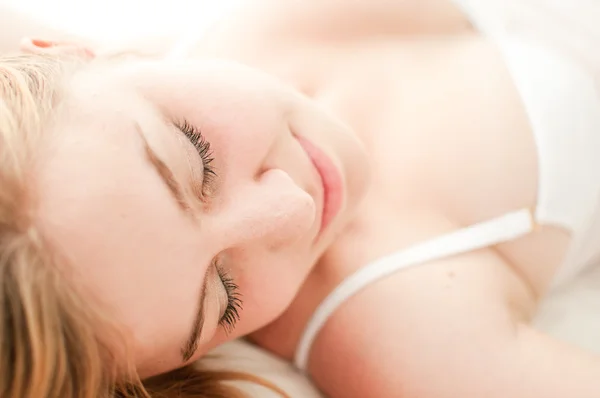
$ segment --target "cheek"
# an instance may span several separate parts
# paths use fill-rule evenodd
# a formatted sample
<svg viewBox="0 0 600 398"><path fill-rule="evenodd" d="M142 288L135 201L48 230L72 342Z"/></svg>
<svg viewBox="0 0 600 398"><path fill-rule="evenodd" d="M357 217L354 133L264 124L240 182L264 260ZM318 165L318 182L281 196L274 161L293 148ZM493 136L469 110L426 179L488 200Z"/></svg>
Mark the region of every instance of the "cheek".
<svg viewBox="0 0 600 398"><path fill-rule="evenodd" d="M309 269L309 260L300 255L289 254L291 255L259 259L255 260L253 266L244 273L240 280L240 291L243 296L243 309L240 326L244 329L244 333L252 332L265 326L280 316L289 306L298 292L304 280L305 270Z"/></svg>

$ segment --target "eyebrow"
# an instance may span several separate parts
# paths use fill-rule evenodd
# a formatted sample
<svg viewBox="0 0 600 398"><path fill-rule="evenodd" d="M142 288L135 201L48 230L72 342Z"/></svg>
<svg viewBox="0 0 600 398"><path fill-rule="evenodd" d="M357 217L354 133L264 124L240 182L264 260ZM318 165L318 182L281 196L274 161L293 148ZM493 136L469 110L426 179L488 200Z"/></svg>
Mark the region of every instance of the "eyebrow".
<svg viewBox="0 0 600 398"><path fill-rule="evenodd" d="M190 212L192 208L184 193L184 191L172 171L150 146L144 134L138 124L137 128L138 132L142 139L146 156L168 188L171 193L178 204L185 212Z"/></svg>
<svg viewBox="0 0 600 398"><path fill-rule="evenodd" d="M194 354L197 350L205 318L204 316L205 312L204 305L206 294L209 268L207 268L199 297L199 302L198 302L196 315L193 322L191 330L186 341L181 349L181 356L184 363L186 363Z"/></svg>
<svg viewBox="0 0 600 398"><path fill-rule="evenodd" d="M184 191L172 171L150 146L140 126L136 123L136 129L142 140L146 156L171 193L181 209L187 213L191 213L192 208L184 193ZM201 288L196 314L191 329L187 338L181 349L181 357L184 363L188 361L197 350L203 327L205 318L204 316L205 312L204 305L208 280L208 273L209 267L207 267L207 271L204 277L204 281Z"/></svg>

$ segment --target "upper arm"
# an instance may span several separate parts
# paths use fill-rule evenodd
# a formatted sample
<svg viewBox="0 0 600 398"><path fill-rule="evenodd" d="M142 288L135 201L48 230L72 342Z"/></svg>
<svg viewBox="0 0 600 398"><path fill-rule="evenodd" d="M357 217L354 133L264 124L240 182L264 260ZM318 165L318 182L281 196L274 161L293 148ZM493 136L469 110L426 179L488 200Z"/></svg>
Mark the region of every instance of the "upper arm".
<svg viewBox="0 0 600 398"><path fill-rule="evenodd" d="M527 284L492 248L444 259L401 271L366 288L338 309L317 337L310 357L309 370L320 388L331 398L375 396L379 397L426 398L481 397L494 398L561 398L577 392L578 398L596 398L600 390L596 381L600 379L600 357L559 342L532 329L528 324L528 317L535 303ZM442 232L454 228L443 221L439 225Z"/></svg>
<svg viewBox="0 0 600 398"><path fill-rule="evenodd" d="M516 323L508 301L525 299L527 289L492 250L483 250L402 271L369 287L351 299L335 313L318 337L311 355L310 370L317 382L330 397L359 397L363 396L421 398L447 398L473 395L464 389L463 377L472 378L471 383L483 383L482 379L491 372L501 378L503 367L496 362L487 363L491 355L508 355L516 333Z"/></svg>

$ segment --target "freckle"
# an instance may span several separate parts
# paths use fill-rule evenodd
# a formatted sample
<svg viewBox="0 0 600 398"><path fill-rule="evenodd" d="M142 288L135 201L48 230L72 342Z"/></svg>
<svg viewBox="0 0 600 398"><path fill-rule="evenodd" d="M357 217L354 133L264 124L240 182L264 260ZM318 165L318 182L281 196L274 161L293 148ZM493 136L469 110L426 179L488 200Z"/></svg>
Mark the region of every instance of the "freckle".
<svg viewBox="0 0 600 398"><path fill-rule="evenodd" d="M447 275L448 275L449 278L454 278L455 276L455 275L454 271L449 271Z"/></svg>

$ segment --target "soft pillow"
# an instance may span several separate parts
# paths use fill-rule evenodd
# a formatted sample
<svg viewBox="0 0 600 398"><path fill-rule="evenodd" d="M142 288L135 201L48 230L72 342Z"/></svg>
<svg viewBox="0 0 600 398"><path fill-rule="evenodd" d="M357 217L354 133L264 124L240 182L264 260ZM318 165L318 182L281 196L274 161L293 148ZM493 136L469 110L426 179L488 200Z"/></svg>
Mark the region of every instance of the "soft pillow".
<svg viewBox="0 0 600 398"><path fill-rule="evenodd" d="M291 364L244 340L240 339L226 344L216 349L206 358L202 360L202 364L212 369L221 369L245 372L262 378L276 385L287 393L291 398L324 398L306 376L297 371ZM251 397L270 398L281 398L280 396L264 387L247 382L235 384Z"/></svg>

